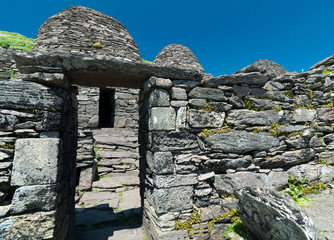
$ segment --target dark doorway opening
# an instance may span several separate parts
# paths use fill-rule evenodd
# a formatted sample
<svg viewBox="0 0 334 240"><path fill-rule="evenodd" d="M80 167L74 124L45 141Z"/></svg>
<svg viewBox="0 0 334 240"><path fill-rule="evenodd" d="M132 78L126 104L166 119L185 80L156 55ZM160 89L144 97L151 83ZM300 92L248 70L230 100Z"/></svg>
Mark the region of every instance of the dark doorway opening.
<svg viewBox="0 0 334 240"><path fill-rule="evenodd" d="M115 89L107 88L102 88L100 89L99 108L99 127L114 127L115 106Z"/></svg>

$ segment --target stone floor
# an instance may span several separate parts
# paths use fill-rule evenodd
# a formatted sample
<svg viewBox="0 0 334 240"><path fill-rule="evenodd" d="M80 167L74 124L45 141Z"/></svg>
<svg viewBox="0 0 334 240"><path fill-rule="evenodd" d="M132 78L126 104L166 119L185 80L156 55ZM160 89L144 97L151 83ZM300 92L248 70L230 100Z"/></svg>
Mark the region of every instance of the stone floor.
<svg viewBox="0 0 334 240"><path fill-rule="evenodd" d="M322 240L333 240L334 238L334 185L332 184L332 188L326 190L320 194L311 194L306 196L311 202L303 207L302 208L307 215L312 219L317 230L319 238Z"/></svg>
<svg viewBox="0 0 334 240"><path fill-rule="evenodd" d="M124 188L124 191L113 192L107 191L99 191L85 192L76 206L76 240L82 240L139 240L146 239L141 224L141 209L139 189L137 186L133 188Z"/></svg>

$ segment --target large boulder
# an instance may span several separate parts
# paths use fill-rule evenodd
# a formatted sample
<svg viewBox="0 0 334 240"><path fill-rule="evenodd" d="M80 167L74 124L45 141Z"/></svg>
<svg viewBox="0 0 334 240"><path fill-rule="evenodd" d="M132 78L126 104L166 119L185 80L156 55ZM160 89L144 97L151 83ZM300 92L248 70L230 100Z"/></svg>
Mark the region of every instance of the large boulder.
<svg viewBox="0 0 334 240"><path fill-rule="evenodd" d="M273 190L257 188L247 188L240 191L238 195L239 201L237 210L244 225L247 228L257 236L260 240L281 240L285 239L312 240L317 240L318 238L313 222L309 217L302 212L302 211L289 195L280 193Z"/></svg>

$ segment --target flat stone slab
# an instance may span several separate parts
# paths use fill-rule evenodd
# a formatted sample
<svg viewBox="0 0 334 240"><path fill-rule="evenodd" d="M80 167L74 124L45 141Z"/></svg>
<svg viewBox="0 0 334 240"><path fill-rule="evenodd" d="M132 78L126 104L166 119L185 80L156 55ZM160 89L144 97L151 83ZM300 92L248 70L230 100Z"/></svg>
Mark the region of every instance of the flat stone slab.
<svg viewBox="0 0 334 240"><path fill-rule="evenodd" d="M100 180L92 183L93 188L112 189L122 187L124 187L124 185L129 186L139 186L139 177L137 176L119 176L117 177L103 178Z"/></svg>
<svg viewBox="0 0 334 240"><path fill-rule="evenodd" d="M27 53L21 53L16 55L15 58L17 65L21 73L26 74L37 72L65 72L71 83L91 87L100 87L111 86L116 87L139 88L143 87L146 80L152 76L164 78L173 78L195 80L201 80L202 74L196 71L187 69L182 69L174 67L164 67L157 64L153 64L141 62L127 61L123 59L108 56L98 55L91 55L76 53L48 53L42 52L36 53L31 52Z"/></svg>
<svg viewBox="0 0 334 240"><path fill-rule="evenodd" d="M319 238L323 240L330 239L334 239L334 217L333 219L334 213L334 189L330 189L332 190L319 194L311 194L306 196L311 202L310 204L306 204L306 206L302 207L303 211L312 219L318 234Z"/></svg>
<svg viewBox="0 0 334 240"><path fill-rule="evenodd" d="M129 216L131 213L132 212L139 214L140 214L141 203L140 192L139 188L135 188L135 189L128 191L123 192L122 199L119 204L120 210L123 211L123 212L125 216Z"/></svg>
<svg viewBox="0 0 334 240"><path fill-rule="evenodd" d="M119 195L118 193L108 192L85 192L80 200L81 203L84 204L85 208L89 208L94 207L101 209L105 209L112 208L116 209L118 207Z"/></svg>

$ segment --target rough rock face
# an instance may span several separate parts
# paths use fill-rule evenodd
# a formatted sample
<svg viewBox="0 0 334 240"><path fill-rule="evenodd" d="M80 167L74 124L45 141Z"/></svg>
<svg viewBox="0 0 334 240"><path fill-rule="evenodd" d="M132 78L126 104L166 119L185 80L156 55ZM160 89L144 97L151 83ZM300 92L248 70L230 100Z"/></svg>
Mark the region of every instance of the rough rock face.
<svg viewBox="0 0 334 240"><path fill-rule="evenodd" d="M287 70L280 65L272 61L265 59L261 59L246 67L234 73L244 73L255 72L259 72L270 78L273 78L277 76L283 75L288 72Z"/></svg>
<svg viewBox="0 0 334 240"><path fill-rule="evenodd" d="M158 64L163 66L176 67L184 69L188 69L195 70L202 74L204 74L204 70L200 63L198 61L196 57L192 52L190 49L185 46L177 44L171 44L162 49L161 51L156 57L154 61L154 63Z"/></svg>
<svg viewBox="0 0 334 240"><path fill-rule="evenodd" d="M132 37L123 25L116 20L106 15L94 10L84 7L77 6L73 7L70 7L51 17L41 26L38 32L32 51L63 52L78 52L99 54L123 58L134 61L141 61L141 57L137 46Z"/></svg>
<svg viewBox="0 0 334 240"><path fill-rule="evenodd" d="M270 240L295 239L316 240L318 237L312 220L308 218L295 203L290 196L272 190L257 188L254 189L250 188L246 188L239 192L239 198L238 211L245 226L258 237L263 240L267 239Z"/></svg>

